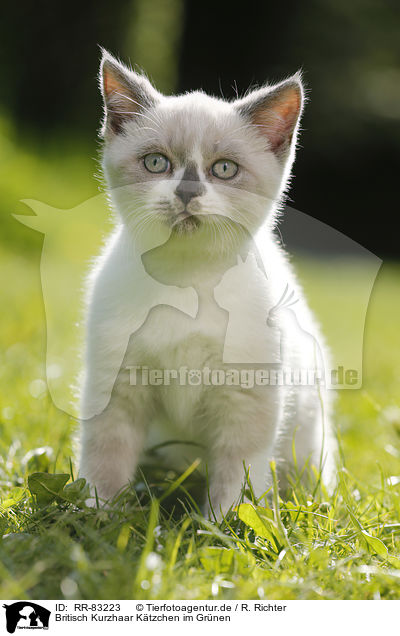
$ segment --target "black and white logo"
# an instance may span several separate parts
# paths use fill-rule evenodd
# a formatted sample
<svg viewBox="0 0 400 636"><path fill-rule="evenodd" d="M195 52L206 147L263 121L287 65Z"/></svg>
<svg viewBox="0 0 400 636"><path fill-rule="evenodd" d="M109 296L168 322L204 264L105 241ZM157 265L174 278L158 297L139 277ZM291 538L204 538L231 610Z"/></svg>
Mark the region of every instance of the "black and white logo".
<svg viewBox="0 0 400 636"><path fill-rule="evenodd" d="M20 601L9 605L5 604L3 606L6 611L6 627L8 632L12 634L14 633L16 629L48 629L49 620L51 612L47 609L39 605L29 601Z"/></svg>

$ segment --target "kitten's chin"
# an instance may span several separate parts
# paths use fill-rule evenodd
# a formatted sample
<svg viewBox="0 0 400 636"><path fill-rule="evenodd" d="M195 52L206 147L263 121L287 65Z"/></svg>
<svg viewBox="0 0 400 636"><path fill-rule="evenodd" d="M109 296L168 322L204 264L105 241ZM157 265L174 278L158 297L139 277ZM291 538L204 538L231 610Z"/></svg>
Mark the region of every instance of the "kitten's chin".
<svg viewBox="0 0 400 636"><path fill-rule="evenodd" d="M201 224L201 220L197 216L183 212L178 215L175 219L172 224L172 230L174 234L180 235L191 234L197 230Z"/></svg>

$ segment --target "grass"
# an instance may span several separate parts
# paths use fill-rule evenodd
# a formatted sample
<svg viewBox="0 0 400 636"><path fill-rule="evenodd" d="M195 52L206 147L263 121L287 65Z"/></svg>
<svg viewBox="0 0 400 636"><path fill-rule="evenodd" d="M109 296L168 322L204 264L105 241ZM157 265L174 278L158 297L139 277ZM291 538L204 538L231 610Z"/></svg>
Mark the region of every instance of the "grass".
<svg viewBox="0 0 400 636"><path fill-rule="evenodd" d="M19 241L18 230L6 221L11 238L0 250L3 299L0 376L0 598L42 599L71 598L163 598L202 599L219 598L318 599L394 599L400 597L400 414L398 353L400 345L399 319L400 299L398 292L400 269L397 265L383 265L372 296L365 335L363 389L339 392L335 419L339 436L342 462L336 491L329 497L322 487L306 488L298 484L282 500L274 489L271 505L253 500L250 483L245 487L252 504L243 504L219 524L206 521L196 509L196 493L200 484L195 467L183 479L175 473L161 474L155 466L137 475L133 486L116 499L109 510L85 507L85 485L75 480L74 443L75 421L54 407L44 384L46 333L39 274L40 244L29 235L30 230L19 226L25 240ZM363 281L363 269L351 263L304 264L302 270L312 305L317 309L325 307L327 290L356 294ZM28 189L33 180L25 153L29 176L23 194L47 200L39 188L35 193ZM37 174L55 174L48 154ZM336 315L325 316L324 325L329 333L335 334ZM8 184L10 201L22 197L16 184ZM47 475L53 496L43 497L43 474ZM61 254L54 267L58 277L65 254ZM51 474L67 474L59 484ZM71 199L64 204L68 207L79 202ZM79 193L86 189L81 178ZM31 477L34 473L41 473L39 480Z"/></svg>

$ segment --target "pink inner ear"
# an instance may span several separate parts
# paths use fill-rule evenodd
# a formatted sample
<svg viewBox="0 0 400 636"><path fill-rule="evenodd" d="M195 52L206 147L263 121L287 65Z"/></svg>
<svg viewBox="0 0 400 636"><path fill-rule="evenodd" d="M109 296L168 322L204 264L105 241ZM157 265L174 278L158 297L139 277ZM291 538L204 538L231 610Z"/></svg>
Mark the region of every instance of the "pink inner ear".
<svg viewBox="0 0 400 636"><path fill-rule="evenodd" d="M298 87L287 90L273 102L267 106L256 111L253 117L253 123L260 127L260 133L265 134L268 138L272 151L276 150L285 142L290 140L300 112L301 104L301 96Z"/></svg>
<svg viewBox="0 0 400 636"><path fill-rule="evenodd" d="M112 100L113 103L118 104L119 111L123 111L131 113L137 110L135 102L130 96L130 91L118 77L111 71L105 68L103 70L103 80L104 92L107 100Z"/></svg>
<svg viewBox="0 0 400 636"><path fill-rule="evenodd" d="M105 71L104 74L104 91L107 97L111 96L112 93L122 92L123 88L120 83L116 79L112 73Z"/></svg>

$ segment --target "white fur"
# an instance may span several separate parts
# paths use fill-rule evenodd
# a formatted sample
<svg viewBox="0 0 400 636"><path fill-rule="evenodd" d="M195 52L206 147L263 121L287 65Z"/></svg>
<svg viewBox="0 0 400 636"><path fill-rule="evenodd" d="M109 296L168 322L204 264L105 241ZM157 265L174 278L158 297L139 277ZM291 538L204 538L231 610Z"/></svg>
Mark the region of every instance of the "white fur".
<svg viewBox="0 0 400 636"><path fill-rule="evenodd" d="M103 166L113 204L121 220L91 276L88 300L85 376L81 402L82 434L81 475L96 487L100 497L108 499L131 480L146 448L167 440L200 442L201 446L167 445L159 456L167 464L183 469L198 455L208 467L212 508L220 515L239 499L244 477L243 462L250 470L250 478L257 496L261 496L271 485L269 462L273 457L278 461L280 484L285 487L287 471L293 468L292 442L294 437L299 469L307 462L319 468L322 453L324 480L332 481L333 459L329 399L323 387L255 387L246 389L228 386L130 386L128 367L134 365L160 369L226 368L221 356L227 331L227 307L236 307L241 290L228 276L237 262L238 249L251 252L260 294L247 294L245 312L250 328L236 330L233 349L238 354L260 349L276 352L285 333L285 364L309 368L315 365L304 332L317 341L327 365L327 356L318 329L283 251L277 244L271 231L274 216L286 185L294 156L297 120L292 143L283 158L270 151L265 133L240 114L237 107L254 99L254 94L233 105L197 92L172 98L156 94L156 104L141 111L145 116L126 117L123 134L106 133ZM194 163L206 191L202 196L191 200L188 207L204 221L199 229L171 235L171 222L183 207L174 193L188 161ZM168 153L174 163L174 175L147 175L136 149ZM240 174L231 182L221 183L208 172L211 162L222 155L240 163ZM271 328L264 330L268 311L276 305L287 284L297 300L294 313L277 311ZM160 283L150 285L140 256L157 245L147 261L147 272ZM138 77L111 60L132 81L132 96ZM215 229L210 214L226 220L224 227ZM241 223L249 234L237 232L235 223ZM162 208L158 204L161 198L169 202ZM183 148L186 159L178 159Z"/></svg>

